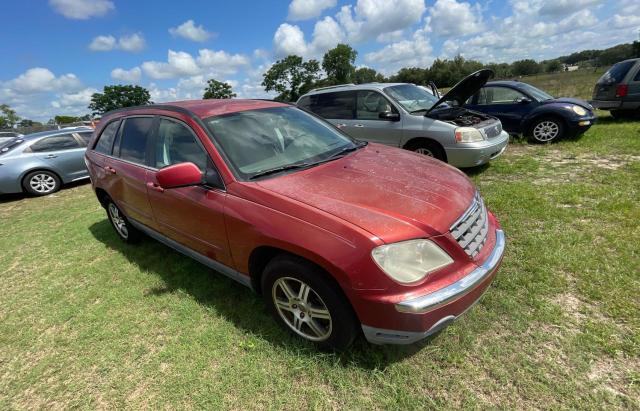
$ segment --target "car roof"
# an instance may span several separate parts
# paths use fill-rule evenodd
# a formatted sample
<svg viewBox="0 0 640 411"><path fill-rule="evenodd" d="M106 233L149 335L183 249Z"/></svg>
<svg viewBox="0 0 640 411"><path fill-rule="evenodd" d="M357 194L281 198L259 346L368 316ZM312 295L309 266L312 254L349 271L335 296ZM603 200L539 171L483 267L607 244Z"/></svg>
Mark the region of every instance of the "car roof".
<svg viewBox="0 0 640 411"><path fill-rule="evenodd" d="M162 103L130 107L124 108L112 111L104 114L103 119L105 119L116 113L124 115L135 114L140 114L151 111L157 110L180 111L196 116L202 119L210 117L243 111L275 107L289 107L289 103L278 102L273 100L249 99L208 99L204 100L188 100Z"/></svg>
<svg viewBox="0 0 640 411"><path fill-rule="evenodd" d="M326 93L338 91L365 90L369 90L373 89L378 90L382 90L387 87L393 86L404 85L414 85L411 83L386 83L370 82L372 83L352 84L346 84L324 87L313 89L304 95L309 95Z"/></svg>
<svg viewBox="0 0 640 411"><path fill-rule="evenodd" d="M64 134L72 133L77 132L93 132L93 129L85 126L86 127L72 127L56 130L51 130L33 133L24 135L25 136L19 137L25 140L31 140L43 137Z"/></svg>

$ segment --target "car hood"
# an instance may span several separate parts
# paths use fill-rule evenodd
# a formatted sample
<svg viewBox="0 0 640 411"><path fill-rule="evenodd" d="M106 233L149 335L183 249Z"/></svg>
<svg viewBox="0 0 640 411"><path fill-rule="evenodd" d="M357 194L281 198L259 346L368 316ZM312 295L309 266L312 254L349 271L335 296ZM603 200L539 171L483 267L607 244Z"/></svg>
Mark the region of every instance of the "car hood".
<svg viewBox="0 0 640 411"><path fill-rule="evenodd" d="M593 110L593 107L587 102L583 100L575 98L567 98L563 97L561 98L556 98L548 100L543 101L540 103L544 104L563 103L567 103L581 106L586 109L589 110Z"/></svg>
<svg viewBox="0 0 640 411"><path fill-rule="evenodd" d="M306 170L258 182L261 187L329 213L366 230L386 242L399 241L413 236L422 237L445 233L470 205L476 190L470 180L460 171L440 161L403 150L370 143L368 146L341 159Z"/></svg>
<svg viewBox="0 0 640 411"><path fill-rule="evenodd" d="M481 69L469 75L455 85L436 102L425 114L425 116L440 105L448 101L456 101L459 105L463 105L466 101L483 87L489 79L490 79L494 76L494 72L489 69Z"/></svg>

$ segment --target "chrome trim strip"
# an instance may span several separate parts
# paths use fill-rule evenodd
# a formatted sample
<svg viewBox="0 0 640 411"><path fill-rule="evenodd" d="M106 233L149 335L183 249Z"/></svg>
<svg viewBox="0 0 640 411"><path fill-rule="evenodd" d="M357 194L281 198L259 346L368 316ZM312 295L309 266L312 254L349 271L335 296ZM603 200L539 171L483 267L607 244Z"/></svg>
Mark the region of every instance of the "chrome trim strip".
<svg viewBox="0 0 640 411"><path fill-rule="evenodd" d="M471 214L475 211L475 208L480 206L479 199L481 198L478 191L475 192L475 193L471 204L463 214L450 226L449 231L452 231L463 221Z"/></svg>
<svg viewBox="0 0 640 411"><path fill-rule="evenodd" d="M440 307L465 295L474 289L481 282L494 272L503 255L506 241L503 230L496 230L496 242L493 251L483 264L461 279L450 285L441 289L425 295L397 303L395 307L397 311L405 313L415 313L419 314L428 312Z"/></svg>
<svg viewBox="0 0 640 411"><path fill-rule="evenodd" d="M231 268L199 253L171 239L141 223L130 218L128 218L134 227L145 233L156 240L177 251L224 275L253 290L250 277L239 272Z"/></svg>

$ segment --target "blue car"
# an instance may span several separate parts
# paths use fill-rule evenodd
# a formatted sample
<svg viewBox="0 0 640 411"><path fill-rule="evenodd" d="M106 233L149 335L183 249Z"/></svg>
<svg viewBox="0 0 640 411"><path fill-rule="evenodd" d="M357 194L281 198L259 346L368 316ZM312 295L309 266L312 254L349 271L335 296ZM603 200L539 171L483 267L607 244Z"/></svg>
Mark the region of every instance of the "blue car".
<svg viewBox="0 0 640 411"><path fill-rule="evenodd" d="M522 134L528 137L532 142L541 143L548 143L564 137L575 137L587 131L596 119L591 105L583 100L571 98L556 98L529 84L517 81L493 81L487 83L473 96L468 100L464 106L469 109L485 113L496 117L501 120L504 130L512 134Z"/></svg>
<svg viewBox="0 0 640 411"><path fill-rule="evenodd" d="M40 132L0 141L0 194L27 192L32 195L41 196L50 194L59 190L62 184L89 178L84 159L84 154L88 142L94 130L86 127L78 127L59 130Z"/></svg>

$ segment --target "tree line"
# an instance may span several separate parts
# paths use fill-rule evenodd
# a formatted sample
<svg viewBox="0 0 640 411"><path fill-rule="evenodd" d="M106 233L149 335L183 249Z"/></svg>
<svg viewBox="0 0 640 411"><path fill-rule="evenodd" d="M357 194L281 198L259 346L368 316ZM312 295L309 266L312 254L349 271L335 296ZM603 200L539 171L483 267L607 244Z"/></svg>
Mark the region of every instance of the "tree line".
<svg viewBox="0 0 640 411"><path fill-rule="evenodd" d="M275 62L263 75L262 85L266 91L278 93L275 100L295 102L302 95L314 88L350 83L359 84L373 82L401 82L426 85L430 82L441 88L451 87L463 78L472 73L483 68L494 70L496 79L562 71L564 66L578 64L582 67L594 67L607 66L629 58L640 57L640 42L636 41L632 43L618 45L602 50L586 50L553 59L538 62L532 59L525 59L507 63L482 63L478 61L466 59L459 55L451 59L436 59L430 67L404 67L391 76L385 76L371 68L365 67L355 68L355 62L358 52L347 44L340 44L325 53L321 61L310 59L305 61L301 56L290 55ZM94 115L100 115L115 109L140 105L152 104L150 93L147 89L136 85L112 85L104 87L103 92L93 94L88 108L93 113L82 117L68 116L56 116L49 121L50 124L67 124L89 119ZM209 79L203 93L203 99L224 99L237 97L230 84L213 79ZM41 124L30 120L20 118L7 104L0 104L0 128L27 127Z"/></svg>

